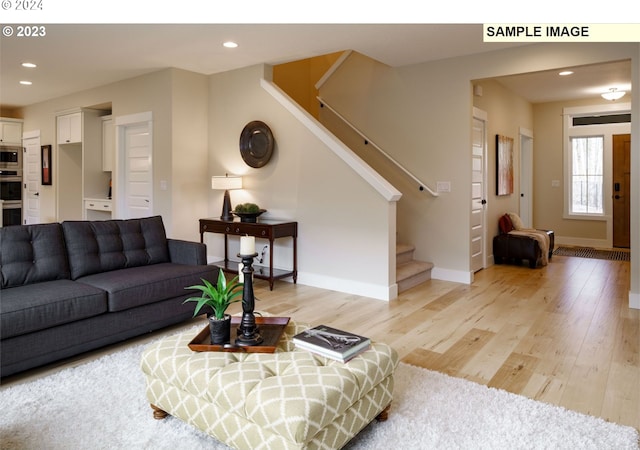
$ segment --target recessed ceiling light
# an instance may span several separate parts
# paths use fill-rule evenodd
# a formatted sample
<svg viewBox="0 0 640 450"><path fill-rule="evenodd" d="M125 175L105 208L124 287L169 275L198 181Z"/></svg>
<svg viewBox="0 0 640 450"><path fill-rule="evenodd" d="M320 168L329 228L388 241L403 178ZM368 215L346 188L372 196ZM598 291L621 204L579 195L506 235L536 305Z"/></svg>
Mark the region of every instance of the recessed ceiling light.
<svg viewBox="0 0 640 450"><path fill-rule="evenodd" d="M28 62L24 62L23 64L22 62L22 66L26 68L36 68L37 66L36 64Z"/></svg>
<svg viewBox="0 0 640 450"><path fill-rule="evenodd" d="M562 76L567 76L572 74L575 72L568 70L564 71L559 72L559 75Z"/></svg>
<svg viewBox="0 0 640 450"><path fill-rule="evenodd" d="M32 83L33 82L24 80L19 82L19 83L23 85L32 85Z"/></svg>
<svg viewBox="0 0 640 450"><path fill-rule="evenodd" d="M238 47L238 44L232 41L228 41L223 43L223 46L227 48L234 48Z"/></svg>

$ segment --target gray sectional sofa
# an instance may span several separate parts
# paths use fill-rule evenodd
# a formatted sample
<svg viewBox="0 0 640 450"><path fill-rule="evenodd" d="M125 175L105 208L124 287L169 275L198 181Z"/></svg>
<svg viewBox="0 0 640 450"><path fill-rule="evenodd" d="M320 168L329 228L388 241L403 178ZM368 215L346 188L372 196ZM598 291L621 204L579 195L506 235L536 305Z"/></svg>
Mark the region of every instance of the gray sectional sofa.
<svg viewBox="0 0 640 450"><path fill-rule="evenodd" d="M182 301L195 293L184 288L200 282L201 277L215 283L218 268L206 265L206 248L204 244L167 238L161 216L140 219L97 221L70 221L58 223L0 227L0 351L1 367L0 376L4 377L187 320L193 316L193 306Z"/></svg>

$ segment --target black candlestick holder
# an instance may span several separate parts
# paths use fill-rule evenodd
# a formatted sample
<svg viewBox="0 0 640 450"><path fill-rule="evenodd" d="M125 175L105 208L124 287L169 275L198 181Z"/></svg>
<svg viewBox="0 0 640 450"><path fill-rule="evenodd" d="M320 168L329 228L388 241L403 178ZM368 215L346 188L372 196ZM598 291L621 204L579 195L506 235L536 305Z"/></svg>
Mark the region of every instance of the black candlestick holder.
<svg viewBox="0 0 640 450"><path fill-rule="evenodd" d="M251 255L244 255L238 254L242 261L243 265L242 272L244 277L243 290L243 298L242 303L243 313L241 322L238 328L238 334L235 343L239 346L252 346L257 345L263 342L263 338L260 336L258 327L257 327L254 313L255 303L255 299L253 289L253 268L252 266L253 260L259 253L255 253Z"/></svg>

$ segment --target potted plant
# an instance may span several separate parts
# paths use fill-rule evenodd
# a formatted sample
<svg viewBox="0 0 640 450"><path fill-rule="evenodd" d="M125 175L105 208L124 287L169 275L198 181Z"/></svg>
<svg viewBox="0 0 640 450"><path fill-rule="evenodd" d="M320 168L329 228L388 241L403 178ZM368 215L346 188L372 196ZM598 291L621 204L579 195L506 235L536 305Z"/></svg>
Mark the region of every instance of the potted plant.
<svg viewBox="0 0 640 450"><path fill-rule="evenodd" d="M241 222L256 223L257 221L257 217L267 211L260 208L257 204L253 203L245 203L243 204L237 204L233 212L236 215L240 217Z"/></svg>
<svg viewBox="0 0 640 450"><path fill-rule="evenodd" d="M238 276L234 277L228 284L223 272L220 268L216 285L202 278L203 284L190 286L184 289L194 289L202 292L201 297L191 297L186 299L183 303L190 302L197 302L194 312L194 317L198 315L203 307L208 307L211 311L207 313L211 337L211 343L214 345L223 345L230 342L231 320L231 316L225 312L231 304L242 300L243 284L238 282Z"/></svg>

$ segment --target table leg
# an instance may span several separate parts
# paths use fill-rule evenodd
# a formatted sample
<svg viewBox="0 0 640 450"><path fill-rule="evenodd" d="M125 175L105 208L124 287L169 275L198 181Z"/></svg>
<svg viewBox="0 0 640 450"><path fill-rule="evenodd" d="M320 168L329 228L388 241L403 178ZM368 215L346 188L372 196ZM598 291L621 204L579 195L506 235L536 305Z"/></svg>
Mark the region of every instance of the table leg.
<svg viewBox="0 0 640 450"><path fill-rule="evenodd" d="M293 279L295 285L297 282L297 236L293 236Z"/></svg>
<svg viewBox="0 0 640 450"><path fill-rule="evenodd" d="M269 242L270 243L269 250L269 257L270 261L269 266L269 278L270 290L273 290L274 285L273 268L273 257L274 239L270 237Z"/></svg>

